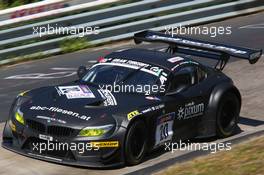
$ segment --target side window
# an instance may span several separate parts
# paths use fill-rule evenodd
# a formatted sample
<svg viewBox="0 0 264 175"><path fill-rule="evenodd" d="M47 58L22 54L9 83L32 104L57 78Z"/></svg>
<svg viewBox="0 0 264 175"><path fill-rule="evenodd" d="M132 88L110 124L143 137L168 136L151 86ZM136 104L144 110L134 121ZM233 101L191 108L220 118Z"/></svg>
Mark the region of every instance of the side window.
<svg viewBox="0 0 264 175"><path fill-rule="evenodd" d="M169 88L169 92L173 92L176 91L178 92L191 86L196 83L197 83L197 72L195 67L191 66L186 66L188 67L184 67L179 70L178 71L174 76L170 84Z"/></svg>
<svg viewBox="0 0 264 175"><path fill-rule="evenodd" d="M207 78L207 72L200 67L197 67L197 81L200 82Z"/></svg>

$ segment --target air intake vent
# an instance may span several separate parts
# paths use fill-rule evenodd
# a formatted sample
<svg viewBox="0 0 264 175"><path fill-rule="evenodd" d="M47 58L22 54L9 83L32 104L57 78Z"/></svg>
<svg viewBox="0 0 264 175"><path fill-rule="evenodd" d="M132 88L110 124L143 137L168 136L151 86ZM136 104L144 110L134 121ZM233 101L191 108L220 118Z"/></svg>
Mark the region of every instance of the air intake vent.
<svg viewBox="0 0 264 175"><path fill-rule="evenodd" d="M41 134L45 133L45 129L46 131L45 126L45 125L39 122L32 120L27 120L26 122L29 128L33 130L34 131L38 132L39 133L43 133Z"/></svg>
<svg viewBox="0 0 264 175"><path fill-rule="evenodd" d="M69 128L65 127L57 126L48 126L47 133L48 135L55 136L63 137L67 137L71 136L74 132L74 129Z"/></svg>
<svg viewBox="0 0 264 175"><path fill-rule="evenodd" d="M29 128L35 132L42 134L46 134L52 136L63 137L67 137L72 136L75 130L71 128L59 126L49 126L45 126L45 124L43 124L37 121L31 120L27 120L26 122ZM45 128L47 127L47 129Z"/></svg>

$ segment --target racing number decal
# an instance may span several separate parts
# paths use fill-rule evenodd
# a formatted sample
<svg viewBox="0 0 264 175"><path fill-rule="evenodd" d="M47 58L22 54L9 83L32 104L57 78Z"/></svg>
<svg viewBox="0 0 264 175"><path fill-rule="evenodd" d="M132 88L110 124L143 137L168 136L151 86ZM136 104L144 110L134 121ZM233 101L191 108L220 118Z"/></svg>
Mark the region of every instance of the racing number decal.
<svg viewBox="0 0 264 175"><path fill-rule="evenodd" d="M166 139L169 135L168 127L168 123L164 123L166 124L160 125L160 142L161 142Z"/></svg>
<svg viewBox="0 0 264 175"><path fill-rule="evenodd" d="M155 146L159 145L163 143L172 139L173 133L173 125L175 114L176 113L170 113L158 117L156 130L155 139Z"/></svg>

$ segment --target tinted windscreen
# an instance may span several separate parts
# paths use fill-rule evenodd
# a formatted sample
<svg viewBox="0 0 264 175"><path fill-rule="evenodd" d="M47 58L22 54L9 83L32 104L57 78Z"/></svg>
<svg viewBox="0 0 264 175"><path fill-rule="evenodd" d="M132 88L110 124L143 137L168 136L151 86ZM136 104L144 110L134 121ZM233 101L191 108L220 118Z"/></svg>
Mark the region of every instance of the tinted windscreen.
<svg viewBox="0 0 264 175"><path fill-rule="evenodd" d="M147 72L145 72L139 69L136 69L125 67L113 65L97 65L89 70L87 74L81 79L85 82L88 82L96 84L109 84L120 83L132 85L149 85L160 84L158 77L154 75Z"/></svg>

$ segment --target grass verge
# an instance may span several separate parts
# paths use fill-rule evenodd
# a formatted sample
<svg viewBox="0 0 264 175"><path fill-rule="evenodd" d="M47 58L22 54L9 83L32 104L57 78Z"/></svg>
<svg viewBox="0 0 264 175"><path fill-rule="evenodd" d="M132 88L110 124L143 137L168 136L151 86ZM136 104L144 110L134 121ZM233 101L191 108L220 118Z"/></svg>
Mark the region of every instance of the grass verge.
<svg viewBox="0 0 264 175"><path fill-rule="evenodd" d="M39 2L41 0L22 0L24 1L20 0L0 0L0 9L5 9L19 6L24 5L31 3Z"/></svg>
<svg viewBox="0 0 264 175"><path fill-rule="evenodd" d="M62 53L67 53L77 51L82 49L89 48L91 46L87 40L86 38L75 38L71 39L67 39L63 40L60 44L60 48L62 49Z"/></svg>
<svg viewBox="0 0 264 175"><path fill-rule="evenodd" d="M158 173L158 175L260 175L264 174L264 136L256 138L235 146L230 151L220 152L206 156L195 159L192 161L187 162L175 165L163 171Z"/></svg>

